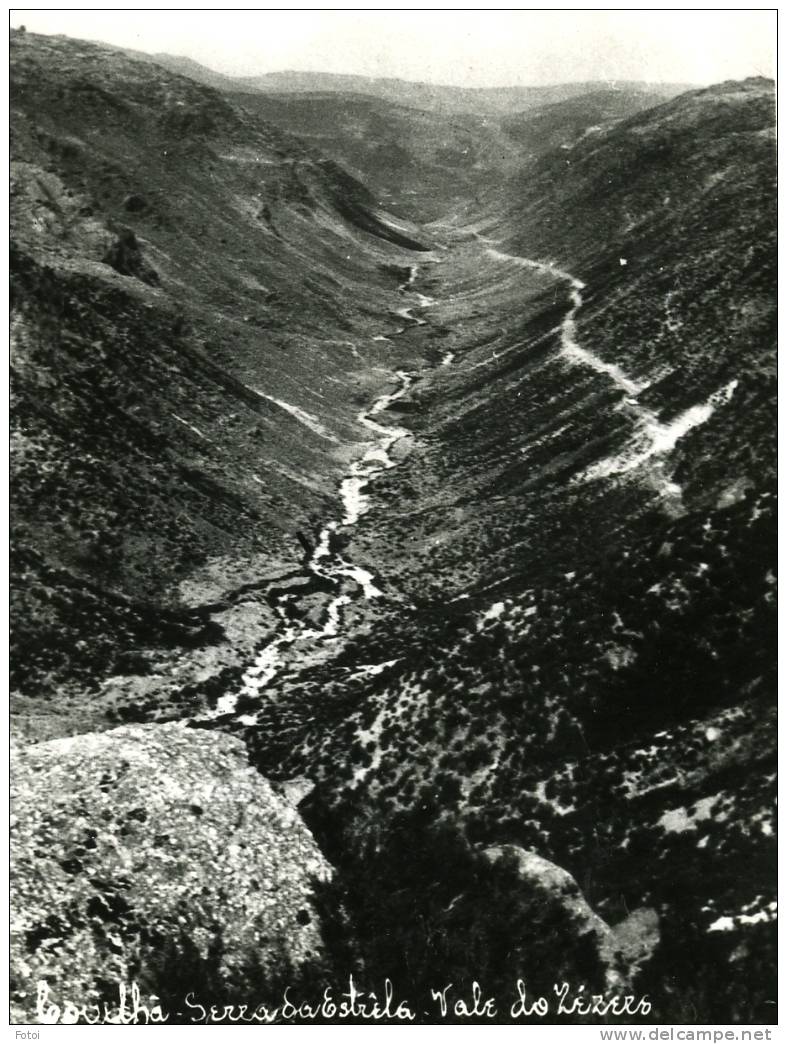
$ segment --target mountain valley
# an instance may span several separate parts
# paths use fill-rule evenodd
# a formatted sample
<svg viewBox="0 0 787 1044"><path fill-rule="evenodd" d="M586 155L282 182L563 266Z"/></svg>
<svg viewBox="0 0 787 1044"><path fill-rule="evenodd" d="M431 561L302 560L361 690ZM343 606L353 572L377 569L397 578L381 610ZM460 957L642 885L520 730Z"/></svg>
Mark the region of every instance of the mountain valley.
<svg viewBox="0 0 787 1044"><path fill-rule="evenodd" d="M12 1018L29 1022L42 977L56 995L100 1005L119 978L172 1005L190 987L231 1004L290 982L315 992L348 976L378 992L387 976L411 1000L452 981L468 995L475 980L512 1002L519 978L535 996L562 982L610 996L648 996L649 1012L617 1018L570 1013L557 1022L775 1022L776 372L776 221L774 84L759 78L696 89L588 85L536 95L434 91L312 81L206 83L196 70L69 38L13 33L11 106L12 678L17 890ZM204 867L193 850L203 828L210 840ZM231 888L215 884L209 861L219 859ZM132 896L135 873L151 885L143 903ZM56 838L47 862L32 858L46 837ZM148 832L146 801L167 827ZM182 969L172 981L163 954Z"/></svg>

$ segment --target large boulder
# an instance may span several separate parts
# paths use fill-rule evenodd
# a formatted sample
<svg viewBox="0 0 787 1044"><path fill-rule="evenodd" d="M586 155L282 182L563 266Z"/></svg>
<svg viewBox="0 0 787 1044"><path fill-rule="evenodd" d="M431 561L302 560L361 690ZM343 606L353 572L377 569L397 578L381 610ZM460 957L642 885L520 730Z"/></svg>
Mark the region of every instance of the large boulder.
<svg viewBox="0 0 787 1044"><path fill-rule="evenodd" d="M133 726L50 741L21 749L12 756L12 1022L35 1022L38 984L46 981L50 1003L84 1005L117 1001L120 984L137 984L143 997L154 993L169 1005L179 1004L190 990L210 991L210 1001L230 996L266 1000L269 990L318 968L325 953L318 907L321 884L330 880L330 869L293 806L248 765L243 743L226 735L168 724Z"/></svg>
<svg viewBox="0 0 787 1044"><path fill-rule="evenodd" d="M543 909L553 908L561 914L564 925L572 931L575 941L584 939L590 942L606 988L613 992L628 988L643 964L650 958L659 940L659 919L655 910L644 907L634 911L618 925L611 927L593 911L574 878L567 870L533 852L510 843L484 849L482 855L492 865L503 863L514 867L523 887L523 901L537 904ZM571 948L566 938L560 938L560 948Z"/></svg>
<svg viewBox="0 0 787 1044"><path fill-rule="evenodd" d="M108 264L120 274L137 278L151 286L159 286L159 275L145 260L140 245L132 229L122 227L118 229L116 235L108 246L102 258L103 263Z"/></svg>

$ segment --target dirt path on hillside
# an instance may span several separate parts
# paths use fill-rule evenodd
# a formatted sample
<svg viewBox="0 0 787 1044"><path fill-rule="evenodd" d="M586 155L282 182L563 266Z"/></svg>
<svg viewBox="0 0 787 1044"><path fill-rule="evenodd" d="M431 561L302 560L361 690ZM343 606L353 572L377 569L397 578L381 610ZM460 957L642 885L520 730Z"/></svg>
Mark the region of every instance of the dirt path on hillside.
<svg viewBox="0 0 787 1044"><path fill-rule="evenodd" d="M643 476L656 489L673 511L682 511L682 489L673 479L668 457L680 439L693 429L707 421L719 406L729 402L738 384L735 379L714 393L704 402L691 407L667 423L661 422L656 413L639 402L638 396L650 386L651 381L634 380L615 364L606 362L579 342L576 317L584 303L582 295L586 285L574 275L551 264L502 252L492 245L485 245L485 253L494 260L513 264L551 276L569 284L569 307L562 321L560 329L560 353L572 364L586 366L607 378L626 395L622 407L633 421L634 429L631 439L622 452L597 462L579 476L579 482L625 474L640 469ZM477 234L478 241L487 244L492 242Z"/></svg>

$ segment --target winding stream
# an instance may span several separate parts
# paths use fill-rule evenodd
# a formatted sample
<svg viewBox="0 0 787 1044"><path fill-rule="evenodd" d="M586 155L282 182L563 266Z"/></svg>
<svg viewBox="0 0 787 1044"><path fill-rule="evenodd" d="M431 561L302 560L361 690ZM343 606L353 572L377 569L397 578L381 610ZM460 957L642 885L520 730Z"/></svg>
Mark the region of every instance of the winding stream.
<svg viewBox="0 0 787 1044"><path fill-rule="evenodd" d="M434 298L414 290L413 288L419 269L419 265L411 265L408 279L399 286L399 293L411 293L418 300L416 305L395 310L395 314L418 326L426 325L426 320L421 317L412 315L413 307L424 309L434 306L436 302ZM403 327L396 331L397 335L403 333L407 328Z"/></svg>
<svg viewBox="0 0 787 1044"><path fill-rule="evenodd" d="M296 583L270 593L272 604L280 622L277 635L263 647L243 676L240 691L226 694L219 698L215 709L202 715L203 722L235 714L240 698L256 695L267 686L288 663L293 647L301 643L330 642L339 636L343 622L343 609L354 601L375 599L383 596L371 572L348 561L338 550L336 536L340 529L354 526L369 509L370 503L365 490L374 477L397 465L390 452L395 443L411 433L407 428L382 424L378 418L389 406L406 394L413 382L414 374L399 369L395 374L398 387L379 396L370 408L360 411L356 420L374 436L374 441L361 458L352 463L340 486L341 518L329 521L324 525ZM319 626L312 626L298 614L298 598L315 590L332 592ZM412 314L413 307L424 309L436 304L435 300L412 289L419 267L412 265L407 279L399 288L400 293L413 293L419 304L398 310L396 314L411 321L416 326L425 325L425 320ZM237 715L235 720L243 724L255 724L256 718L252 715ZM440 365L450 365L454 354L446 353ZM374 664L367 670L374 672Z"/></svg>
<svg viewBox="0 0 787 1044"><path fill-rule="evenodd" d="M239 691L220 697L215 710L204 715L203 721L234 715L240 698L258 695L292 660L296 645L335 642L342 632L345 608L354 602L369 601L384 596L371 572L347 560L339 551L338 532L355 525L371 506L366 490L373 478L397 465L391 454L392 447L411 432L405 428L380 422L384 411L410 390L415 374L398 369L396 389L380 395L371 407L358 413L357 420L374 438L360 459L353 462L340 484L341 516L324 524L301 572L288 586L268 590L269 598L280 622L275 636L260 650L251 666L245 671ZM560 325L560 352L571 364L585 366L608 378L625 396L620 407L631 415L635 426L628 444L615 456L599 460L575 480L582 481L625 473L647 464L645 475L663 497L679 504L682 490L672 479L666 458L685 433L708 419L717 407L731 398L737 382L733 382L664 425L654 411L640 404L637 397L650 383L632 379L617 365L604 361L579 343L575 317L583 305L584 283L571 274L551 264L504 253L488 245L484 252L495 260L538 271L569 285L569 306ZM419 266L412 265L407 280L398 287L401 294L413 295L417 303L394 311L416 328L427 321L412 312L435 306L436 300L413 289ZM329 598L316 623L304 618L299 603L308 593L324 592ZM238 723L255 724L255 715L237 715ZM453 353L447 351L438 365L447 366L453 362ZM394 335L405 332L405 326Z"/></svg>

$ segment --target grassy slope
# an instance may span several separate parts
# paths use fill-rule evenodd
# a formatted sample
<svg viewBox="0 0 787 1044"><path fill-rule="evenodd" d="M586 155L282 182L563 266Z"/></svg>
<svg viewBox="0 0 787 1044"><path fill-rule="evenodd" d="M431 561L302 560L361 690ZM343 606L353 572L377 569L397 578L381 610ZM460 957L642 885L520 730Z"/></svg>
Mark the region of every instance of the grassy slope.
<svg viewBox="0 0 787 1044"><path fill-rule="evenodd" d="M243 107L298 135L358 174L384 203L404 214L417 215L423 220L439 218L452 209L484 196L499 198L501 181L521 170L524 160L574 141L589 130L591 134L664 99L666 89L620 88L590 91L560 102L528 105L524 112L477 114L471 104L467 111L443 112L400 104L389 98L335 90L232 94Z"/></svg>
<svg viewBox="0 0 787 1044"><path fill-rule="evenodd" d="M448 117L360 94L326 92L320 93L285 93L232 95L245 109L291 131L357 173L385 204L404 214L416 214L424 220L437 218L453 205L499 183L505 172L515 169L519 152L499 129L495 121L464 113Z"/></svg>

